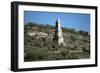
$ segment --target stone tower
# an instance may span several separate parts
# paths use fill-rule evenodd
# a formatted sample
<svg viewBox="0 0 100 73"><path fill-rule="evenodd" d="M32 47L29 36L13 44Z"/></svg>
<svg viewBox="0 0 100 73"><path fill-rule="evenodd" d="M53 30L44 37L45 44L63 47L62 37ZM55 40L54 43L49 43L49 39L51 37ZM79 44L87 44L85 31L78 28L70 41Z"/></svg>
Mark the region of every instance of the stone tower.
<svg viewBox="0 0 100 73"><path fill-rule="evenodd" d="M61 19L57 19L56 23L55 24L55 32L53 40L57 43L59 44L57 45L63 45L64 46L65 45L64 40L62 33L61 25L60 20Z"/></svg>

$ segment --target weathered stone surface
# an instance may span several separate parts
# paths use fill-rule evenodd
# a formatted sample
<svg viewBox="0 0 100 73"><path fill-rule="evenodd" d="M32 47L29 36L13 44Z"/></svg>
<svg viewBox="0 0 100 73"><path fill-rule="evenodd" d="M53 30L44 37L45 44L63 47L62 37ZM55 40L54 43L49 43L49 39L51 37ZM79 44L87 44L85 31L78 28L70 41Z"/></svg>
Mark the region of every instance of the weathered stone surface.
<svg viewBox="0 0 100 73"><path fill-rule="evenodd" d="M55 32L54 39L53 40L59 44L57 45L65 45L64 40L62 33L61 25L60 20L61 19L57 19L56 23L55 24Z"/></svg>

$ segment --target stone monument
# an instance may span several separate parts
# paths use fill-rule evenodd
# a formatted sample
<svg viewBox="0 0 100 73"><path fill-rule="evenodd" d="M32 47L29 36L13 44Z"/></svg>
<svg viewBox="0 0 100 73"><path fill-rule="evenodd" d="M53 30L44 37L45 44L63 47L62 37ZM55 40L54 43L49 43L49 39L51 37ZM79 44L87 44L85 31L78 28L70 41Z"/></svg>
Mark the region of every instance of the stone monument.
<svg viewBox="0 0 100 73"><path fill-rule="evenodd" d="M62 33L61 25L60 20L61 19L57 19L57 20L55 24L55 30L54 39L53 37L54 42L58 43L58 45L63 45L64 46L65 45L64 40Z"/></svg>

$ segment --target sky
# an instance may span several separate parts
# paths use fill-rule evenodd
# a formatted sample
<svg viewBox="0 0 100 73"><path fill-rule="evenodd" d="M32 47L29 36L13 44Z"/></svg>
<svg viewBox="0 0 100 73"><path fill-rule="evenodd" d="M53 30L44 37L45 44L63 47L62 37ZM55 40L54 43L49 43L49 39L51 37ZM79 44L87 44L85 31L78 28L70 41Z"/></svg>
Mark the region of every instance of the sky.
<svg viewBox="0 0 100 73"><path fill-rule="evenodd" d="M77 31L81 30L86 31L90 33L90 14L76 13L68 13L54 12L46 12L32 11L24 11L24 23L26 24L30 22L40 24L49 24L55 26L55 23L58 18L59 18L61 23L61 27L72 28L76 30Z"/></svg>

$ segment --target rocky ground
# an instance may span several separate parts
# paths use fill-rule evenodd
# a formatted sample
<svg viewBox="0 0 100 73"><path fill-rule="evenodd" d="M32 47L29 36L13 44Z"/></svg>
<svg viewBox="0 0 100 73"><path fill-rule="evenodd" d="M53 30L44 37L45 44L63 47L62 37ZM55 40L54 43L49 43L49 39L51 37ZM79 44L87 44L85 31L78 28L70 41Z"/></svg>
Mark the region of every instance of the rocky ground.
<svg viewBox="0 0 100 73"><path fill-rule="evenodd" d="M35 24L31 23L27 23L29 24L24 25L24 61L37 61L52 60L62 60L77 59L89 59L90 57L90 37L88 33L83 31L75 31L74 29L62 28L63 34L65 45L66 46L60 46L56 44L58 43L54 43L52 39L53 39L53 38L55 27L48 24L46 25L39 24L33 23Z"/></svg>

